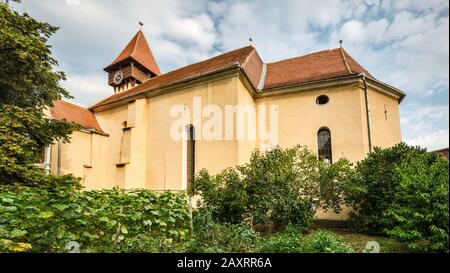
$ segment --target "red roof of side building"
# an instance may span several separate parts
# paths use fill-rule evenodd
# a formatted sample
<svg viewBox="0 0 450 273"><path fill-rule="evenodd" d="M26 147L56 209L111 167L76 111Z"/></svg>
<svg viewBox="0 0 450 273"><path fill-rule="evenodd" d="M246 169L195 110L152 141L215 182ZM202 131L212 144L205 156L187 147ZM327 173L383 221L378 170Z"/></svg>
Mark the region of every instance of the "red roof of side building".
<svg viewBox="0 0 450 273"><path fill-rule="evenodd" d="M449 148L447 147L448 148L444 148L437 150L431 151L431 153L439 154L447 158L448 160L449 156Z"/></svg>
<svg viewBox="0 0 450 273"><path fill-rule="evenodd" d="M51 118L62 121L73 122L79 124L86 129L91 129L96 131L100 133L104 133L100 126L93 112L89 111L89 110L71 103L59 100L53 102L54 106L50 110Z"/></svg>
<svg viewBox="0 0 450 273"><path fill-rule="evenodd" d="M137 62L143 66L157 76L161 74L160 70L145 37L143 32L140 29L125 48L112 63L105 68L105 71L109 72L117 65L126 60L130 58Z"/></svg>

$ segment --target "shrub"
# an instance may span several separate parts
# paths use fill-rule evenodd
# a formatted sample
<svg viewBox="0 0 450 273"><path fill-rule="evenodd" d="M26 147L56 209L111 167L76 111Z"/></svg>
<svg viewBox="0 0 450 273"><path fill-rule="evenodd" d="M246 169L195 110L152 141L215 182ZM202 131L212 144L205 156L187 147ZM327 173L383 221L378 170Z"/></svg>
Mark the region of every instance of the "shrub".
<svg viewBox="0 0 450 273"><path fill-rule="evenodd" d="M265 223L272 221L277 225L285 225L290 223L297 224L303 223L306 227L311 222L314 212L313 208L317 199L315 193L316 173L316 165L318 161L316 157L305 149L298 147L287 149L278 148L262 153L258 150L253 153L248 164L238 167L243 176L243 180L247 189L248 200L247 209L257 223Z"/></svg>
<svg viewBox="0 0 450 273"><path fill-rule="evenodd" d="M396 170L401 178L400 186L400 190L396 192L394 201L390 207L385 211L385 216L394 223L394 228L386 228L386 233L402 241L408 242L410 249L431 252L436 252L438 251L449 252L449 175L448 177L449 166L448 159L438 158L434 155L430 154L423 154L414 159L414 164L404 163L398 166Z"/></svg>
<svg viewBox="0 0 450 273"><path fill-rule="evenodd" d="M350 225L353 230L366 233L383 235L385 229L394 228L394 223L390 217L386 217L385 213L395 200L395 194L400 190L401 178L398 174L397 167L402 164L414 164L414 159L423 154L428 153L420 147L412 147L402 143L391 148L385 149L375 148L373 153L369 154L367 158L357 163L356 168L356 176L353 182L353 187L347 188L347 202L352 205L355 210L357 210L357 214L352 214L350 220Z"/></svg>
<svg viewBox="0 0 450 273"><path fill-rule="evenodd" d="M423 251L448 251L449 215L448 211L449 193L448 160L427 151L419 147L412 147L402 143L391 148L385 149L377 149L364 160L357 164L357 175L352 187L349 187L347 198L357 210L356 214L351 214L351 228L356 231L384 235L389 235L408 243L410 248Z"/></svg>
<svg viewBox="0 0 450 273"><path fill-rule="evenodd" d="M345 242L337 235L325 230L319 230L309 235L304 239L302 248L302 252L309 253L350 253L355 251L350 245Z"/></svg>
<svg viewBox="0 0 450 273"><path fill-rule="evenodd" d="M189 217L185 195L181 194L163 193L158 195L146 190L137 190L125 193L117 189L97 191L82 192L78 191L79 185L78 181L68 180L37 187L15 186L3 186L0 192L0 237L3 241L4 248L14 251L14 247L20 243L31 244L33 252L65 252L64 247L68 241L75 241L80 244L81 252L115 252L123 250L135 252L151 252L157 250L164 251L170 248L166 245L175 245L179 242L184 240L189 230Z"/></svg>
<svg viewBox="0 0 450 273"><path fill-rule="evenodd" d="M228 169L214 176L209 175L206 170L202 170L196 178L192 192L201 195L202 199L198 206L211 211L214 220L224 223L238 223L249 218L255 223L264 223L272 222L279 226L285 226L289 224L299 225L305 228L309 226L312 221L316 206L339 211L343 198L344 186L348 185L348 181L353 175L351 164L346 160L340 160L334 164L328 165L321 161L313 154L304 148L298 146L293 148L283 149L278 147L266 152L254 151L248 164L243 165Z"/></svg>
<svg viewBox="0 0 450 273"><path fill-rule="evenodd" d="M301 253L303 249L302 236L302 229L297 227L298 226L289 225L284 231L278 234L271 236L264 240L262 242L257 248L257 252L266 253Z"/></svg>
<svg viewBox="0 0 450 273"><path fill-rule="evenodd" d="M356 252L352 248L337 235L325 230L319 230L307 236L302 235L303 229L296 226L291 225L286 228L286 230L276 235L268 237L267 239L263 241L257 249L258 252L269 253L349 253Z"/></svg>
<svg viewBox="0 0 450 273"><path fill-rule="evenodd" d="M200 171L195 181L195 188L192 189L194 193L201 193L202 197L200 201L199 206L208 210L215 221L232 223L234 224L242 222L246 210L246 206L248 201L246 192L246 188L237 171L233 169L227 169L215 176L210 176L206 170Z"/></svg>
<svg viewBox="0 0 450 273"><path fill-rule="evenodd" d="M259 234L251 229L247 223L232 224L228 223L220 223L214 222L210 212L204 211L197 211L194 215L194 235L189 248L189 252L212 253L243 253L252 252L260 238Z"/></svg>

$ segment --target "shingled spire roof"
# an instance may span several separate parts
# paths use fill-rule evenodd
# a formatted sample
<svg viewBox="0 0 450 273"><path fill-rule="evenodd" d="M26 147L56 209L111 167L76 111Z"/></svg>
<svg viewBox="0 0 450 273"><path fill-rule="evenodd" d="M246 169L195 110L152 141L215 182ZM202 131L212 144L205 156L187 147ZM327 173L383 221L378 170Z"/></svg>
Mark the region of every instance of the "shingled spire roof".
<svg viewBox="0 0 450 273"><path fill-rule="evenodd" d="M113 62L104 69L105 71L110 72L116 67L128 60L132 60L138 63L158 77L161 73L156 61L145 37L143 32L140 29L125 48Z"/></svg>

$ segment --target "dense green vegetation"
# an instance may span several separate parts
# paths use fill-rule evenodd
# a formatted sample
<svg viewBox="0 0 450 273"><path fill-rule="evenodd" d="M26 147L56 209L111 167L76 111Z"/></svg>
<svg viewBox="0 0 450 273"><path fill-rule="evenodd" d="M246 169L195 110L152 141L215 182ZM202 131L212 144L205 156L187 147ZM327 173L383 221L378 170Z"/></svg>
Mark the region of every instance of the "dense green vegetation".
<svg viewBox="0 0 450 273"><path fill-rule="evenodd" d="M51 55L51 48L46 41L56 32L57 28L46 23L38 21L26 14L20 14L11 9L8 5L2 2L0 6L0 140L0 184L22 183L33 184L40 183L43 173L35 165L44 147L59 139L65 142L72 131L78 129L77 125L60 121L50 121L45 119L43 109L52 106L54 100L70 97L69 93L61 87L60 82L65 79L64 73L56 71L57 62Z"/></svg>
<svg viewBox="0 0 450 273"><path fill-rule="evenodd" d="M178 194L166 193L158 194L145 190L137 190L125 193L117 189L97 191L80 191L79 181L67 175L67 177L57 177L50 183L36 187L17 185L0 187L0 249L9 251L19 250L21 246L35 252L64 252L68 242L73 241L77 242L83 252L157 252L171 250L176 250L177 243L185 239L189 232L190 222L185 194Z"/></svg>
<svg viewBox="0 0 450 273"><path fill-rule="evenodd" d="M256 150L252 155L249 163L244 165L228 169L212 177L206 170L200 171L191 190L195 194L202 195L202 200L198 203L199 208L210 212L214 221L221 223L239 223L245 220L253 224L262 224L273 223L278 226L284 226L292 224L305 229L312 223L315 209L319 207L326 209L340 210L340 205L343 201L343 192L353 176L353 170L350 163L343 159L330 165L318 160L316 156L303 147L298 146L293 148L283 149L278 147L265 153Z"/></svg>
<svg viewBox="0 0 450 273"><path fill-rule="evenodd" d="M408 243L411 249L423 251L443 251L448 252L449 216L449 179L448 172L449 164L448 160L435 154L430 153L419 147L412 147L402 143L388 149L377 149L364 160L357 163L355 177L346 194L348 203L357 209L357 214L352 215L351 222L352 230L365 233L389 235Z"/></svg>

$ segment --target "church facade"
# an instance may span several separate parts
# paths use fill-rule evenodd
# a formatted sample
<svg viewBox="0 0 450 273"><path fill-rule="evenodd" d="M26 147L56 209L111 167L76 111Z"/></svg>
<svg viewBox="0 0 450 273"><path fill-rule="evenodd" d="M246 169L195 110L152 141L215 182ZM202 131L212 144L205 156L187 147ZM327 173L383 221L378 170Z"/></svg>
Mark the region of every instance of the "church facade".
<svg viewBox="0 0 450 273"><path fill-rule="evenodd" d="M332 162L344 157L353 162L364 159L374 147L389 147L401 142L399 105L405 96L403 92L375 78L342 48L322 51L272 63L264 63L253 46L248 46L193 64L165 73L161 72L142 31L139 31L115 60L104 69L108 74L108 83L111 87L111 96L84 108L62 101L56 101L53 108L47 111L48 118L71 121L81 124L83 129L72 134L71 143L56 143L47 150L47 168L54 174L74 174L82 179L82 184L88 189L96 189L118 187L123 189L144 188L157 191L184 191L191 182L192 175L202 169L206 169L213 173L248 161L254 149L269 149L274 146L289 147L303 144L323 159Z"/></svg>

